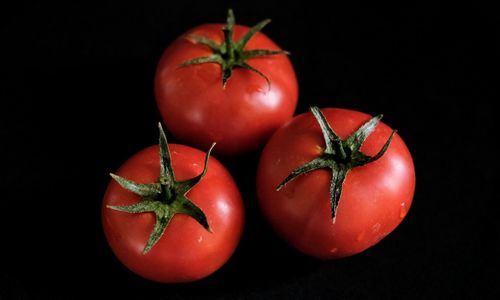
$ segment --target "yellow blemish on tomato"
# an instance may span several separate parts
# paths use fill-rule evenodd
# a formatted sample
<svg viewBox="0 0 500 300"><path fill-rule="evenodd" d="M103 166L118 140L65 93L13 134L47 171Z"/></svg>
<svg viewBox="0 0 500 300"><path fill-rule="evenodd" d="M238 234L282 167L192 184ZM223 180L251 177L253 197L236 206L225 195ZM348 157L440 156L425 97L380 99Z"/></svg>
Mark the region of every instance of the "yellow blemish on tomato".
<svg viewBox="0 0 500 300"><path fill-rule="evenodd" d="M403 202L400 207L400 212L399 216L401 219L405 217L407 213L408 209L407 210L406 204L407 203Z"/></svg>
<svg viewBox="0 0 500 300"><path fill-rule="evenodd" d="M316 145L315 150L317 154L322 154L324 152L324 148L319 145Z"/></svg>
<svg viewBox="0 0 500 300"><path fill-rule="evenodd" d="M337 252L338 250L339 249L335 247L331 249L330 252L331 254L332 252L332 254Z"/></svg>
<svg viewBox="0 0 500 300"><path fill-rule="evenodd" d="M364 229L361 233L359 233L356 239L358 241L362 241L364 239L366 231L365 233Z"/></svg>

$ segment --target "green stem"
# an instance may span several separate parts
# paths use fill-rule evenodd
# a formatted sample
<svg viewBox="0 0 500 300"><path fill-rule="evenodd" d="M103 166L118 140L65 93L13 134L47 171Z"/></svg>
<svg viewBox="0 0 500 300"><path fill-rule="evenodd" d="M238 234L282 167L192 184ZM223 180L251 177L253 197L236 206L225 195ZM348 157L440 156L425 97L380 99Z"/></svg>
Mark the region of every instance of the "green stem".
<svg viewBox="0 0 500 300"><path fill-rule="evenodd" d="M265 79L270 89L271 82L268 77L258 70L248 64L247 60L252 58L279 55L288 55L288 51L278 50L259 49L247 50L244 49L249 40L258 32L264 28L270 21L269 19L260 22L248 30L247 32L240 40L236 41L233 39L235 22L235 18L232 9L228 9L227 24L222 29L224 36L224 43L218 46L214 41L202 36L192 35L187 38L200 45L209 47L213 53L208 56L193 58L182 63L180 67L187 67L193 65L209 63L215 63L221 65L222 75L222 83L224 88L232 75L233 68L243 68L257 74Z"/></svg>
<svg viewBox="0 0 500 300"><path fill-rule="evenodd" d="M345 140L343 140L335 133L322 113L317 107L311 107L311 111L318 123L323 134L325 145L325 151L316 158L296 168L277 186L276 190L278 191L285 187L291 181L303 174L319 169L330 168L332 176L330 184L330 201L332 222L335 223L337 213L337 209L341 198L343 184L350 170L357 167L370 163L380 158L387 150L396 132L394 130L389 138L380 151L373 157L363 154L360 150L361 146L375 128L383 115L376 116L361 126L358 130Z"/></svg>
<svg viewBox="0 0 500 300"><path fill-rule="evenodd" d="M180 182L175 180L172 166L170 153L166 137L161 125L159 123L160 137L159 141L160 155L160 175L157 182L146 184L140 184L111 173L112 178L123 188L141 196L143 198L138 202L130 205L120 206L106 206L110 209L122 212L131 213L154 213L156 217L155 225L145 246L143 252L145 255L155 245L162 236L171 219L177 214L186 214L193 218L208 231L212 232L206 216L203 211L187 198L186 194L198 183L202 180L208 169L208 163L211 152L215 144L214 143L206 154L204 168L201 174L193 178Z"/></svg>

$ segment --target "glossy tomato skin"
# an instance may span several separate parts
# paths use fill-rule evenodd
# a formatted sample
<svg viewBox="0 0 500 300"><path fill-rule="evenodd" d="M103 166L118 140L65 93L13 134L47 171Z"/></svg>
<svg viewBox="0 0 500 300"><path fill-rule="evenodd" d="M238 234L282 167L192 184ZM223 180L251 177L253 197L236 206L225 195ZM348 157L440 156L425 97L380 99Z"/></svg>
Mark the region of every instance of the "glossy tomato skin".
<svg viewBox="0 0 500 300"><path fill-rule="evenodd" d="M205 176L187 195L189 199L203 210L213 231L211 234L192 218L186 215L176 214L157 243L147 254L141 254L156 221L153 213L132 214L109 209L105 205L129 205L139 201L139 196L120 187L113 179L110 183L104 197L102 209L102 219L105 235L112 250L121 262L132 271L150 280L169 283L194 281L207 276L221 267L233 253L239 241L242 232L244 220L244 210L240 194L234 181L223 165L214 158L210 157L208 171ZM149 183L156 182L160 173L158 146L152 146L137 153L122 165L116 174L139 183ZM190 147L174 144L169 144L174 174L177 180L182 181L199 175L203 170L205 153Z"/></svg>
<svg viewBox="0 0 500 300"><path fill-rule="evenodd" d="M222 84L221 66L213 63L178 67L184 62L194 58L211 55L212 51L208 47L197 44L188 39L188 35L197 35L210 38L220 45L224 39L222 30L223 24L209 24L197 27L184 34L170 45L165 51L159 63L155 79L155 91L157 103L164 122L170 131L179 139L190 145L194 145L202 149L207 149L213 141L218 143L214 151L227 155L234 155L253 150L264 144L273 132L292 117L296 107L298 94L297 80L289 58L285 55L268 56L249 59L247 63L265 74L272 83L269 87L265 79L253 72L239 68L235 69L225 88ZM259 49L281 50L278 46L266 36L259 32L252 37L244 50ZM249 27L237 25L234 29L234 40L239 40L247 31Z"/></svg>
<svg viewBox="0 0 500 300"><path fill-rule="evenodd" d="M302 175L289 183L281 191L276 191L277 185L295 168L317 157L322 151L325 145L320 127L311 113L305 113L296 117L275 133L264 149L258 166L257 183L257 192L260 206L263 213L277 233L293 246L306 254L323 259L331 259L345 257L361 252L375 244L395 229L406 215L411 205L415 186L415 174L412 158L408 149L399 135L395 135L387 151L379 160L351 170L345 180L337 212L336 222L332 224L329 194L331 174L329 170L317 170ZM356 111L341 109L328 108L321 110L332 128L342 139L346 138L368 120L370 116ZM393 130L381 122L365 142L360 150L364 153L373 156L380 150Z"/></svg>

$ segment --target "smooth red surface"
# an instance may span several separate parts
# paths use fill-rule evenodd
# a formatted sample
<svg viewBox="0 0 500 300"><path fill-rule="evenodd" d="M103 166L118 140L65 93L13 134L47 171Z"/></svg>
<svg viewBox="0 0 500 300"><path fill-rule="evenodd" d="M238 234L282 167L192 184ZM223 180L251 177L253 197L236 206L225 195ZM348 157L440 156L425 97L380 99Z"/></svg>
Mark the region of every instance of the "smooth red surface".
<svg viewBox="0 0 500 300"><path fill-rule="evenodd" d="M106 205L127 205L138 202L140 197L122 188L113 179L109 184L103 200L102 217L104 231L109 244L118 258L127 268L148 279L161 282L189 282L205 277L217 270L227 261L234 251L240 239L244 222L244 208L238 188L228 171L215 158L210 157L208 171L203 179L187 194L188 198L205 212L213 233L207 231L190 216L179 214L175 215L157 243L145 256L142 252L155 223L154 213L131 214L106 208ZM124 163L115 174L137 182L144 183L156 182L160 171L158 146L152 146L137 153ZM169 144L175 178L182 181L199 175L203 170L205 153L190 147L174 144Z"/></svg>
<svg viewBox="0 0 500 300"><path fill-rule="evenodd" d="M396 134L386 153L378 160L350 171L344 183L335 224L332 223L329 199L329 190L331 175L330 170L316 170L300 176L277 192L276 186L295 168L317 157L322 151L325 145L319 125L311 113L306 113L298 116L276 132L265 147L259 163L257 179L257 193L262 211L276 231L287 241L297 249L309 255L324 259L338 258L352 255L360 252L375 244L395 229L406 215L411 205L415 186L415 176L412 158L402 139ZM344 140L364 123L371 118L366 114L350 110L328 108L321 110L336 133ZM368 155L375 155L382 147L391 134L392 129L380 122L374 131L363 144L361 151Z"/></svg>
<svg viewBox="0 0 500 300"><path fill-rule="evenodd" d="M172 133L187 144L196 146L203 150L208 149L212 142L217 142L216 152L228 155L234 155L253 150L265 143L275 130L292 117L296 107L298 94L297 80L289 59L286 54L248 59L247 63L265 74L271 81L270 88L265 79L253 72L240 68L235 69L225 88L222 85L222 74L220 65L212 63L179 67L184 62L193 58L211 55L212 51L207 47L190 41L187 37L192 34L207 37L221 45L223 39L222 24L209 24L197 27L184 34L170 45L164 53L159 63L155 79L155 91L157 103L164 122ZM263 34L259 32L252 37L244 50L259 49L281 50L276 44ZM249 29L245 26L234 26L234 39L239 40Z"/></svg>

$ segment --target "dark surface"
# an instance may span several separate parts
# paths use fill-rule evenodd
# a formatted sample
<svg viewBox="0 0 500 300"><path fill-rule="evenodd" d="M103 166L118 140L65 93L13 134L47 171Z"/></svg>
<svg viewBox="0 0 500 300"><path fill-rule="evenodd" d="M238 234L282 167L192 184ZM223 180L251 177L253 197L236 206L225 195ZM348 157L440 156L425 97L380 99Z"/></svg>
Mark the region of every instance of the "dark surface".
<svg viewBox="0 0 500 300"><path fill-rule="evenodd" d="M426 298L439 296L447 298L498 297L498 215L493 208L498 197L495 193L496 152L490 141L496 139L493 100L498 100L497 83L490 74L498 72L498 22L493 10L485 5L463 6L418 2L393 5L332 4L331 8L292 3L282 6L269 1L221 4L162 1L149 5L116 3L82 4L34 4L22 1L12 6L0 5L0 88L1 214L0 299L89 297L103 294L117 299L138 298L156 299L215 298ZM361 254L343 260L323 262L308 258L289 248L272 233L260 215L255 201L254 176L258 152L245 159L221 159L233 173L243 193L247 212L246 228L240 245L230 262L211 277L196 283L179 285L162 285L146 281L128 271L114 258L103 237L100 221L101 199L109 179L108 172L116 170L128 156L156 141L159 117L153 95L153 81L156 64L164 48L185 30L202 23L224 21L226 8L230 5L235 9L237 22L249 26L269 16L274 21L263 31L290 52L300 84L300 102L297 112L305 112L309 105L345 107L373 114L384 113L386 123L398 129L413 154L417 173L417 188L412 209L399 228L376 246Z"/></svg>

